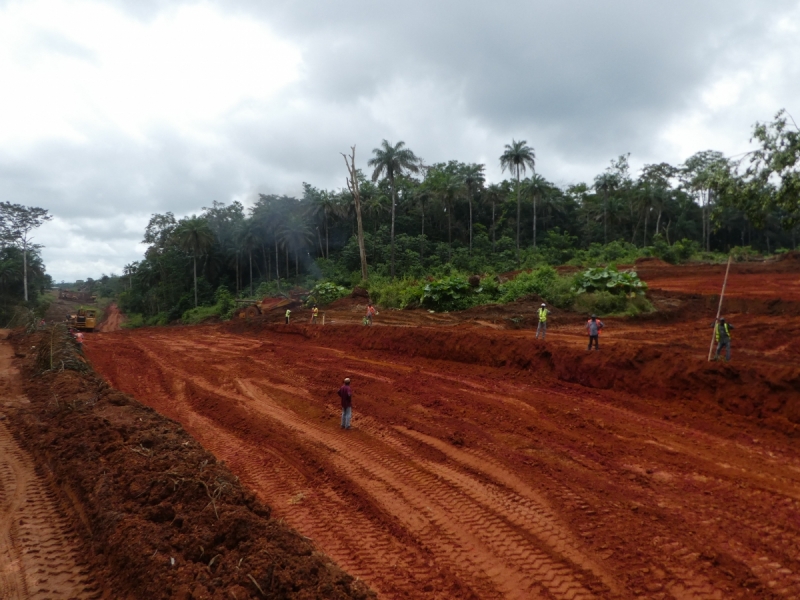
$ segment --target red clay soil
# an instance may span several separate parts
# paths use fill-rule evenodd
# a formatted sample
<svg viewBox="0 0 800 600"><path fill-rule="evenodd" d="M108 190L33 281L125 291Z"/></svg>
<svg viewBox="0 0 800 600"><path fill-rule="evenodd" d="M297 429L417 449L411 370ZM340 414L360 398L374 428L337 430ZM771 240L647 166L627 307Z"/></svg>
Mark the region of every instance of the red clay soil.
<svg viewBox="0 0 800 600"><path fill-rule="evenodd" d="M3 416L17 434L18 441L34 456L51 485L47 496L60 501L61 513L74 516L72 531L83 545L79 555L85 564L80 577L92 575L94 594L64 595L52 579L41 593L28 587L6 595L0 585L3 599L66 598L221 600L254 598L337 599L364 599L375 596L365 586L340 570L306 538L289 528L283 520L270 517L270 511L226 466L194 440L181 425L143 405L88 372L57 368L63 358L67 366L81 364L68 339L50 355L50 340L60 340L57 330L16 337L17 355L22 358L26 397L5 403ZM33 546L39 538L27 536L23 553L56 551L63 546L57 539L44 540L41 547ZM56 368L37 376L42 360L55 363ZM44 570L28 574L30 581L39 581ZM6 568L21 568L0 564L0 576ZM70 571L61 569L55 574L60 577ZM0 484L0 502L5 497Z"/></svg>
<svg viewBox="0 0 800 600"><path fill-rule="evenodd" d="M123 315L116 304L117 303L111 303L106 309L103 320L97 330L99 332L103 332L105 333L120 330L124 319Z"/></svg>
<svg viewBox="0 0 800 600"><path fill-rule="evenodd" d="M545 342L533 339L533 331L463 327L456 315L443 327L284 326L261 320L191 328L145 329L92 336L87 351L94 366L115 386L181 424L280 516L350 573L364 580L383 598L800 598L800 356L800 316L770 312L764 300L753 299L748 313L727 313L735 328L733 363L707 363L714 300L689 294L661 295L659 302L674 306L669 320L608 320L599 352L586 352L582 317L556 314ZM355 390L353 431L341 431L336 391L344 376L351 376ZM380 311L385 316L414 325L417 311ZM757 291L773 280L756 271Z"/></svg>

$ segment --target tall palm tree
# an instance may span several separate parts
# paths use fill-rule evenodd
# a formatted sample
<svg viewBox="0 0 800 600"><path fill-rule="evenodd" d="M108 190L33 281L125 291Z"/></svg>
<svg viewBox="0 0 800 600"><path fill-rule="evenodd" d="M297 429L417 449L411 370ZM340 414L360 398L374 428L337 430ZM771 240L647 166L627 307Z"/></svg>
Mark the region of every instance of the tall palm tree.
<svg viewBox="0 0 800 600"><path fill-rule="evenodd" d="M548 192L550 187L546 179L539 174L533 173L530 180L526 181L525 189L526 193L530 195L532 199L533 217L533 248L537 247L537 200L541 200Z"/></svg>
<svg viewBox="0 0 800 600"><path fill-rule="evenodd" d="M299 275L299 263L298 259L299 255L313 239L313 235L307 224L300 215L292 214L284 222L279 232L282 243L288 252L290 248L294 254L295 262L296 276Z"/></svg>
<svg viewBox="0 0 800 600"><path fill-rule="evenodd" d="M502 171L508 170L516 175L517 187L517 233L516 237L517 255L517 262L519 266L521 261L520 254L520 229L521 211L520 182L521 174L525 173L528 166L532 171L535 167L535 154L534 149L527 145L525 140L516 141L512 139L512 145L505 144L505 152L501 155L500 160Z"/></svg>
<svg viewBox="0 0 800 600"><path fill-rule="evenodd" d="M194 290L195 307L198 307L197 284L197 257L208 250L214 244L214 235L205 219L193 215L193 216L182 221L175 231L175 238L179 246L184 250L191 253L193 258Z"/></svg>
<svg viewBox="0 0 800 600"><path fill-rule="evenodd" d="M469 252L472 253L473 239L473 219L472 202L476 191L481 188L485 180L484 170L485 166L481 164L470 164L465 167L463 174L467 194L467 198L469 206Z"/></svg>
<svg viewBox="0 0 800 600"><path fill-rule="evenodd" d="M437 194L444 207L447 216L448 228L448 238L449 254L448 261L452 261L452 215L456 201L461 197L465 190L465 185L463 176L459 173L445 170L437 180L436 185Z"/></svg>
<svg viewBox="0 0 800 600"><path fill-rule="evenodd" d="M254 295L253 284L253 264L252 257L253 251L258 249L262 242L262 230L259 223L251 219L247 219L243 224L240 230L237 242L240 252L247 254L249 261L249 278L250 296Z"/></svg>
<svg viewBox="0 0 800 600"><path fill-rule="evenodd" d="M486 196L486 200L491 203L492 211L492 252L495 252L496 238L496 206L502 197L503 195L503 187L499 184L495 183L488 186Z"/></svg>
<svg viewBox="0 0 800 600"><path fill-rule="evenodd" d="M410 149L406 148L404 141L399 141L393 147L388 141L383 139L380 148L373 149L374 156L368 162L368 166L375 168L371 180L375 181L383 175L389 180L392 195L391 210L391 231L390 235L391 245L390 275L393 280L395 273L395 216L397 199L395 182L395 178L405 172L418 173L420 160Z"/></svg>

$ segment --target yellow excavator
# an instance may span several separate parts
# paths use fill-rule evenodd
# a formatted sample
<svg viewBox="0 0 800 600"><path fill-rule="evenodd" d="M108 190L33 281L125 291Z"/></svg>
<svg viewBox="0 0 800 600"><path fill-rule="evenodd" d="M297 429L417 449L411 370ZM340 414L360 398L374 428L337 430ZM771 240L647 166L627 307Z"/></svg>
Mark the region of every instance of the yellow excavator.
<svg viewBox="0 0 800 600"><path fill-rule="evenodd" d="M82 330L92 332L96 325L98 310L93 308L80 308L77 313L70 316L69 326L78 330Z"/></svg>

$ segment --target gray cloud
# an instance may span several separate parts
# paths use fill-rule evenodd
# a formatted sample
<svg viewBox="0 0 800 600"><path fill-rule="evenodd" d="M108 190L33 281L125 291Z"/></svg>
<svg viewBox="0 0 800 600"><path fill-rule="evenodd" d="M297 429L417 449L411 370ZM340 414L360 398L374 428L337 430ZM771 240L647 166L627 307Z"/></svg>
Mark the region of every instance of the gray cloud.
<svg viewBox="0 0 800 600"><path fill-rule="evenodd" d="M774 54L798 57L798 42L781 41L772 34L779 19L800 6L797 0L777 0L766 5L755 0L716 0L655 3L638 0L542 2L405 2L402 6L355 1L315 2L237 0L218 4L221 9L268 23L275 33L302 48L302 78L268 101L247 101L231 109L225 118L203 126L204 140L164 123L141 132L137 138L113 128L88 127L81 143L42 141L22 152L0 148L0 196L45 207L69 220L78 236L98 245L93 261L110 252L121 265L135 258L134 247L142 235L124 229L123 221L140 222L153 212L191 213L216 200L255 196L258 192L299 193L302 180L323 187L341 187L344 172L340 153L356 142L361 166L382 138L403 140L429 162L452 159L487 162L489 178L500 178L497 158L510 138L525 139L536 148L541 172L560 183L592 178L613 156L630 151L638 161L682 160L685 156L669 156L662 137L667 126L704 109L700 98L713 82ZM754 116L749 102L740 102L703 120L712 131L725 132L733 127L744 146L754 119L769 119L780 105ZM780 66L780 76L769 90L784 104L798 97L798 59ZM134 18L147 23L179 2L117 0ZM49 50L84 60L96 60L92 53L68 38L52 36L40 42ZM85 226L82 219L107 219L111 227ZM109 251L114 240L125 242Z"/></svg>

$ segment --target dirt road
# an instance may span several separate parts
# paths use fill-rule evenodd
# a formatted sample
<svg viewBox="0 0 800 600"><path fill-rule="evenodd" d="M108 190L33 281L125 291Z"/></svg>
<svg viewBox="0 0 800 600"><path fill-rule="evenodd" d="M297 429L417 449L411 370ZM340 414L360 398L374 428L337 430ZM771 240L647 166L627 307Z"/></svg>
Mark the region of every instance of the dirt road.
<svg viewBox="0 0 800 600"><path fill-rule="evenodd" d="M106 310L105 320L101 323L97 329L98 332L111 332L120 330L124 318L116 303L112 303Z"/></svg>
<svg viewBox="0 0 800 600"><path fill-rule="evenodd" d="M534 343L528 331L509 342L508 333L470 332L469 347L481 349L487 360L436 360L465 355L466 338L443 333L440 329L325 327L325 334L297 326L234 334L222 326L127 331L93 336L86 351L97 369L110 383L179 422L274 509L350 573L363 579L384 598L800 598L800 450L794 440L692 395L673 397L647 382L661 365L653 353L678 354L670 365L693 376L740 377L733 370L701 366L707 348L708 323L652 326L642 338L632 326L613 342L602 342L613 353L615 343L649 354L650 361L625 368L643 370L641 388L635 395L602 385L572 385L543 367L539 371L510 364ZM546 361L549 352L595 361L602 371L601 356L586 357L579 325L550 335L539 356ZM354 378L354 430L342 431L335 392L344 375ZM503 352L511 358L492 367L492 355ZM710 372L689 372L697 356L702 369ZM758 350L751 355L767 363L771 360Z"/></svg>
<svg viewBox="0 0 800 600"><path fill-rule="evenodd" d="M19 375L10 363L14 353L5 338L8 331L0 331L3 341L0 341L0 517L0 598L5 600L72 599L82 600L99 597L99 592L83 566L70 524L58 508L58 503L50 485L37 471L32 458L20 447L6 425L2 409L26 401L21 391Z"/></svg>

